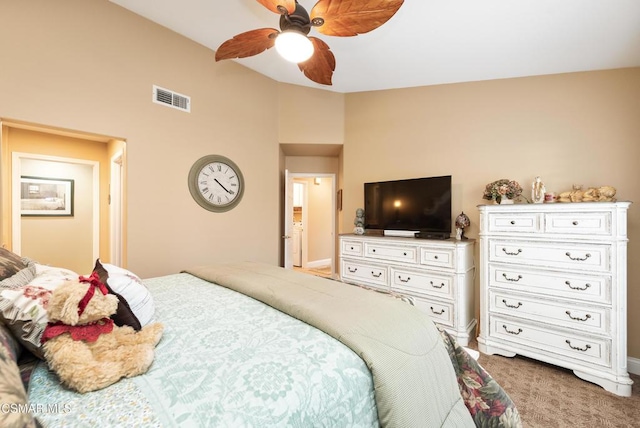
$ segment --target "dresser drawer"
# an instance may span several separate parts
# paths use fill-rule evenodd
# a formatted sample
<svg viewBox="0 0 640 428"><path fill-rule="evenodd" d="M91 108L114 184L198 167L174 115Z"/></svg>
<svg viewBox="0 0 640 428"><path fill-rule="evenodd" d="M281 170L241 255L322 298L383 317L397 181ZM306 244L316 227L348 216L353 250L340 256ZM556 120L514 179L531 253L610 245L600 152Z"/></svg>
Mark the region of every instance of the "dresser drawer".
<svg viewBox="0 0 640 428"><path fill-rule="evenodd" d="M545 300L504 293L491 290L489 306L491 312L523 318L527 320L533 320L558 326L562 326L580 331L591 332L601 334L609 334L610 309L602 307L591 307L581 306L571 302Z"/></svg>
<svg viewBox="0 0 640 428"><path fill-rule="evenodd" d="M364 253L365 257L386 260L415 264L417 261L418 247L416 246L405 245L399 246L365 242L364 245Z"/></svg>
<svg viewBox="0 0 640 428"><path fill-rule="evenodd" d="M438 248L426 248L422 247L420 250L420 264L430 266L446 268L454 268L454 249Z"/></svg>
<svg viewBox="0 0 640 428"><path fill-rule="evenodd" d="M539 232L542 215L538 213L520 213L516 214L512 213L495 213L489 213L488 222L488 227L490 232L511 232L534 233Z"/></svg>
<svg viewBox="0 0 640 428"><path fill-rule="evenodd" d="M387 267L382 267L357 261L345 260L341 260L341 277L345 282L354 281L358 283L362 282L385 290L389 290L388 271Z"/></svg>
<svg viewBox="0 0 640 428"><path fill-rule="evenodd" d="M363 243L358 241L341 240L341 254L345 256L363 256Z"/></svg>
<svg viewBox="0 0 640 428"><path fill-rule="evenodd" d="M490 240L489 245L489 260L493 262L516 263L540 267L551 267L606 272L610 271L610 245L603 244L601 245L595 244L543 243L522 241Z"/></svg>
<svg viewBox="0 0 640 428"><path fill-rule="evenodd" d="M434 322L445 325L450 327L454 327L454 308L453 304L446 302L441 302L414 296L413 298L414 304L417 308L426 313L427 313Z"/></svg>
<svg viewBox="0 0 640 428"><path fill-rule="evenodd" d="M609 367L611 363L610 358L610 340L581 335L574 332L570 333L559 330L541 327L526 322L491 315L489 336L497 339L501 339L516 343L542 351L553 353L561 356Z"/></svg>
<svg viewBox="0 0 640 428"><path fill-rule="evenodd" d="M443 298L453 298L453 280L452 276L435 275L428 272L419 272L406 269L390 267L391 277L391 284L392 288L418 294L425 295L435 296Z"/></svg>
<svg viewBox="0 0 640 428"><path fill-rule="evenodd" d="M611 231L611 213L603 212L590 212L588 213L551 213L545 214L544 229L545 233L559 233L577 235L610 235Z"/></svg>
<svg viewBox="0 0 640 428"><path fill-rule="evenodd" d="M611 304L611 276L604 274L599 276L593 275L583 275L564 271L534 270L519 266L513 265L508 266L489 263L489 286L502 289L537 294L542 296L561 297L573 300L603 304Z"/></svg>

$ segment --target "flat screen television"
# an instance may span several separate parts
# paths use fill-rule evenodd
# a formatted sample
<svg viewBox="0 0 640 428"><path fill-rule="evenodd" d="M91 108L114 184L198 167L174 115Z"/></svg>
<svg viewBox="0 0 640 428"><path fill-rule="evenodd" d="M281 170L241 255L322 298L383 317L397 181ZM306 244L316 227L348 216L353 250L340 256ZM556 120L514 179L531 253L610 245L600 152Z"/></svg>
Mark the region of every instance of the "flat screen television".
<svg viewBox="0 0 640 428"><path fill-rule="evenodd" d="M365 229L383 231L386 236L415 236L420 238L441 239L448 239L451 234L452 219L451 214L451 176L441 176L367 183L364 184L364 193Z"/></svg>

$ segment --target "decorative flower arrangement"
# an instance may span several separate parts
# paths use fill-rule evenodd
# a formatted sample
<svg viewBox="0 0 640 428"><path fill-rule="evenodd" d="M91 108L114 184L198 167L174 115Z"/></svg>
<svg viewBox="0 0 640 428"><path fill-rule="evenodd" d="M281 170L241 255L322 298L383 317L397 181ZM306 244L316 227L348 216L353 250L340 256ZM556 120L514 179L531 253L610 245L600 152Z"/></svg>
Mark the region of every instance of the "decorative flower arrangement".
<svg viewBox="0 0 640 428"><path fill-rule="evenodd" d="M516 181L505 179L501 179L488 184L487 184L483 195L483 199L494 200L499 204L503 198L509 199L513 199L521 195L523 190L520 184Z"/></svg>

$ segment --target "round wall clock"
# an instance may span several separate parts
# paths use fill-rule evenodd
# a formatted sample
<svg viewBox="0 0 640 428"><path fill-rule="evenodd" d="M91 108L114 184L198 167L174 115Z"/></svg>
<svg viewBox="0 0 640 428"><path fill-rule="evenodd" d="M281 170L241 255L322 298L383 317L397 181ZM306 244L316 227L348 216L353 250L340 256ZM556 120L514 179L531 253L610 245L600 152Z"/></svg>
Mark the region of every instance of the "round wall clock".
<svg viewBox="0 0 640 428"><path fill-rule="evenodd" d="M224 212L232 209L241 201L244 190L244 178L238 166L232 161L224 156L216 155L207 155L197 160L190 169L188 180L189 190L192 196L197 203L204 208L210 211L217 212Z"/></svg>

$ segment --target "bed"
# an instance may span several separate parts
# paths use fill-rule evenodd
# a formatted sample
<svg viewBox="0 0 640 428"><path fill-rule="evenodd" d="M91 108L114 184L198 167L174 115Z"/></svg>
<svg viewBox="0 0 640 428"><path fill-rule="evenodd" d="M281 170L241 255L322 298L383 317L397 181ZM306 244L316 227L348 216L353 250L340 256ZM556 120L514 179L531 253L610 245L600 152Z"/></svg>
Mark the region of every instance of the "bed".
<svg viewBox="0 0 640 428"><path fill-rule="evenodd" d="M122 380L102 390L81 395L63 387L44 361L37 361L27 375L28 409L42 426L247 427L293 426L298 427L453 426L521 426L517 410L506 394L482 368L424 315L402 299L330 280L258 263L235 263L193 268L181 273L141 281L153 304L153 316L144 322L162 321L166 331L157 347L154 363L145 375Z"/></svg>

